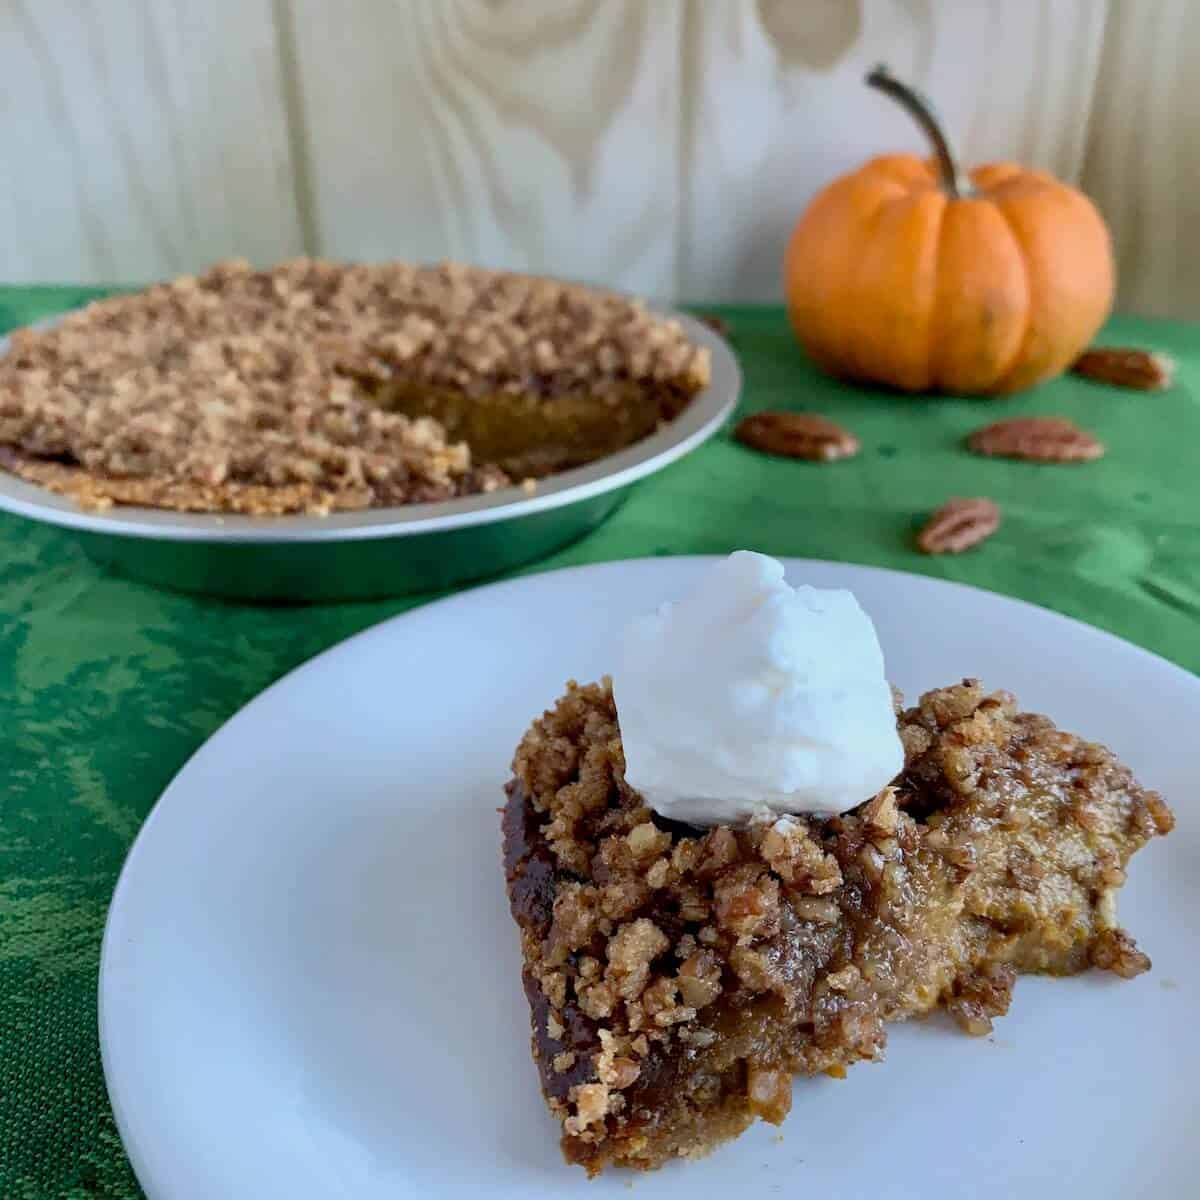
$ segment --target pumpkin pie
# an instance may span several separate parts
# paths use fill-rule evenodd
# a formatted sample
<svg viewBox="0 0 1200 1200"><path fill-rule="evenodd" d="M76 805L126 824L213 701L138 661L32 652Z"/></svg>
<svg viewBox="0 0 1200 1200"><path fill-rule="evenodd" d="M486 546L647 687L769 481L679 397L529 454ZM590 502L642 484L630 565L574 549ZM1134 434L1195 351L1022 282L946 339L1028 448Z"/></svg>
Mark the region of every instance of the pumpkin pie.
<svg viewBox="0 0 1200 1200"><path fill-rule="evenodd" d="M0 364L0 466L95 508L124 503L185 510L263 514L360 509L484 492L593 460L637 441L680 412L709 379L708 351L690 341L677 322L651 313L637 300L587 287L465 266L353 265L301 259L258 271L243 262L222 262L204 274L93 303L47 330L18 330Z"/></svg>
<svg viewBox="0 0 1200 1200"><path fill-rule="evenodd" d="M561 1125L564 1156L593 1175L610 1165L650 1170L677 1156L698 1157L760 1118L778 1124L788 1112L795 1074L843 1076L850 1065L883 1058L888 1024L943 1008L970 1034L984 1034L1009 1007L1014 982L1021 973L1068 975L1093 967L1129 979L1151 963L1116 921L1116 898L1132 853L1173 826L1172 812L1157 794L1143 789L1107 749L1059 730L1047 718L1019 711L1013 698L970 680L929 693L897 716L906 764L893 784L840 818L785 818L746 828L699 829L662 819L626 784L620 731L609 683L569 687L556 706L534 722L517 748L503 816L504 864L512 912L520 931L535 1064L546 1101Z"/></svg>

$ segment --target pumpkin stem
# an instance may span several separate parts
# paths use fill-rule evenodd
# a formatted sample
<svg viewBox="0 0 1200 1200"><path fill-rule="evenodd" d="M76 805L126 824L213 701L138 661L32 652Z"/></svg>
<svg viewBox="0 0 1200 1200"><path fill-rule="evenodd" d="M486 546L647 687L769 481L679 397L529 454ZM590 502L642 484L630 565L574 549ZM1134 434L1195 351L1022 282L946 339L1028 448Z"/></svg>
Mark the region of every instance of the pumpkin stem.
<svg viewBox="0 0 1200 1200"><path fill-rule="evenodd" d="M973 195L974 189L966 173L961 169L931 102L915 89L895 78L885 64L879 64L864 79L868 85L883 92L900 104L920 125L932 144L938 161L942 187L953 199Z"/></svg>

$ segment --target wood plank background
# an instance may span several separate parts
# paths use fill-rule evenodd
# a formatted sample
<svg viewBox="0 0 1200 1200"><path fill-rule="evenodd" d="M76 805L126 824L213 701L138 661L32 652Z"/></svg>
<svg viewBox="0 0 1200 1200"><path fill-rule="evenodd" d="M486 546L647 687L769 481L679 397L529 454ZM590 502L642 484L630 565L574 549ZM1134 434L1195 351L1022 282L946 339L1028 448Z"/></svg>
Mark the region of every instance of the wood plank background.
<svg viewBox="0 0 1200 1200"><path fill-rule="evenodd" d="M1119 257L1121 306L1144 313L1200 317L1200 239L1188 236L1200 208L1200 76L1200 4L1187 0L398 0L0 0L0 281L142 281L196 269L229 253L266 263L297 252L352 258L451 257L592 279L653 294L698 299L776 299L781 248L796 217L817 187L874 152L922 146L907 118L861 84L866 69L881 58L935 98L968 162L1007 157L1050 170L1093 194L1111 224Z"/></svg>

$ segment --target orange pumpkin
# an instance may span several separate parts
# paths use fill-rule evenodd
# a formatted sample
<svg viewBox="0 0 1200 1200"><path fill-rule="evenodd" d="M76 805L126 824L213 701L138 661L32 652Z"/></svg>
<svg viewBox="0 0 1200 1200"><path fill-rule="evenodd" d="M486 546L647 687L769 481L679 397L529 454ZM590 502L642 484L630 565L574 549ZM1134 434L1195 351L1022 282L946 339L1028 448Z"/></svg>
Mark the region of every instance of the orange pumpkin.
<svg viewBox="0 0 1200 1200"><path fill-rule="evenodd" d="M889 385L910 392L939 391L962 394L999 394L1028 387L1063 372L1088 345L1110 310L1115 282L1110 234L1088 197L1044 173L1000 162L961 172L928 102L879 67L866 80L899 101L921 124L934 143L934 160L899 154L879 157L828 185L813 200L789 239L785 262L785 290L792 327L815 362L834 376Z"/></svg>

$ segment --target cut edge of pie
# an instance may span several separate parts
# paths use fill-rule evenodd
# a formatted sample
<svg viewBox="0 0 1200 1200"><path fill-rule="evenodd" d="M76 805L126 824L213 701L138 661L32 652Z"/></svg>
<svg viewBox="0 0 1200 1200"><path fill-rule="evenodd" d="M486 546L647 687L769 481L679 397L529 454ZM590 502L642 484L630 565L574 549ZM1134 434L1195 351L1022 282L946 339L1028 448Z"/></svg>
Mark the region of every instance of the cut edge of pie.
<svg viewBox="0 0 1200 1200"><path fill-rule="evenodd" d="M568 690L526 733L516 752L503 818L504 860L511 909L520 931L535 1064L547 1104L562 1126L562 1153L593 1175L610 1165L650 1170L677 1156L700 1157L759 1118L777 1123L787 1114L795 1074L843 1076L848 1065L883 1057L887 1023L945 1008L968 1033L983 1034L1008 1007L1018 973L1069 975L1093 966L1130 978L1151 965L1116 919L1116 896L1132 853L1173 826L1173 815L1157 793L1143 789L1106 748L1060 731L1045 717L1019 712L1010 694L986 692L974 679L929 693L897 717L907 762L893 785L843 817L785 818L744 829L697 829L660 819L624 781L621 739L608 680Z"/></svg>

